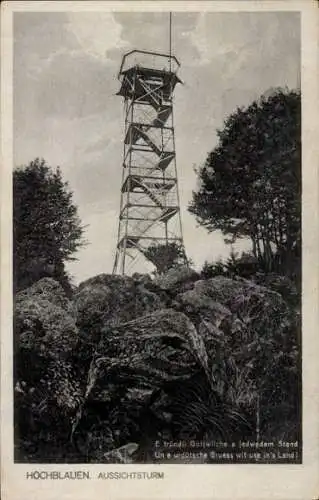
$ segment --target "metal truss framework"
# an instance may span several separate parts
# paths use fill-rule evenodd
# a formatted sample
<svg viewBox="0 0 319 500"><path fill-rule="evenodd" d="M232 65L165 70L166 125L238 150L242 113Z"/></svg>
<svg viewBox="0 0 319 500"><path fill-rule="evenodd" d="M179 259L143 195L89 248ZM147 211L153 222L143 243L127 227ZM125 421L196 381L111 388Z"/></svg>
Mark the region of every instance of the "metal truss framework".
<svg viewBox="0 0 319 500"><path fill-rule="evenodd" d="M113 273L126 274L134 268L134 264L141 258L149 245L174 242L182 248L187 263L183 242L177 174L173 113L173 95L176 84L181 82L177 75L177 71L180 64L174 56L135 50L124 56L119 74L121 87L117 95L124 97L125 128L120 207L117 245Z"/></svg>

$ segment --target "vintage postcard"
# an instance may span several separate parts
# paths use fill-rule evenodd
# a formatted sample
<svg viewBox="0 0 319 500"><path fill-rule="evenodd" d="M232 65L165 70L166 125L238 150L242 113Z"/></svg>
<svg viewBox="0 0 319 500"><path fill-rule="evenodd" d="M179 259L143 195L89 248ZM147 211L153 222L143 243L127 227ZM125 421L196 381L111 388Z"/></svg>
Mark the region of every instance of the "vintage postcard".
<svg viewBox="0 0 319 500"><path fill-rule="evenodd" d="M318 7L315 1L280 1L6 2L2 5L1 30L2 64L1 263L1 477L3 500L38 499L246 499L311 500L319 497L318 292L319 199L318 190Z"/></svg>

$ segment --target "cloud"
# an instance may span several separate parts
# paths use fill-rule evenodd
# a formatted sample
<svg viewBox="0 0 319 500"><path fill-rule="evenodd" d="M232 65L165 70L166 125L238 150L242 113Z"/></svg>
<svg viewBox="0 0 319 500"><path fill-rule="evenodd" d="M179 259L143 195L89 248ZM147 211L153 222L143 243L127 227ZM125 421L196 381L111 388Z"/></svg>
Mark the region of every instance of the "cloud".
<svg viewBox="0 0 319 500"><path fill-rule="evenodd" d="M127 46L127 44L122 38L122 25L116 21L112 13L103 12L95 13L73 12L67 14L68 20L67 28L76 38L84 52L98 59L107 60L107 53L115 47L119 48L123 48Z"/></svg>
<svg viewBox="0 0 319 500"><path fill-rule="evenodd" d="M240 55L247 40L251 35L248 30L244 31L241 30L240 19L237 14L225 13L200 13L197 18L194 29L188 33L191 42L197 51L199 56L196 61L196 64L203 65L209 64L213 61L221 60L235 54ZM240 32L240 36L236 35ZM246 15L241 13L241 16Z"/></svg>
<svg viewBox="0 0 319 500"><path fill-rule="evenodd" d="M229 73L245 63L245 56L249 59L255 58L262 65L264 59L275 59L278 52L290 52L293 46L297 51L300 44L298 24L298 13L272 12L257 13L249 12L217 13L202 13L198 15L194 28L189 34L190 41L199 53L197 64L204 65L210 64L226 59Z"/></svg>

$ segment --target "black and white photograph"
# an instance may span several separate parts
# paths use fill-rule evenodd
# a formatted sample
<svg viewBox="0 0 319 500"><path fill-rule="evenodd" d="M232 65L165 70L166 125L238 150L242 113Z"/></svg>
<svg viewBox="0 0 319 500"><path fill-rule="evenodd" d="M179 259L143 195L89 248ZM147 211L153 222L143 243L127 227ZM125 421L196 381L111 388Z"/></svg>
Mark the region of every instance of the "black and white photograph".
<svg viewBox="0 0 319 500"><path fill-rule="evenodd" d="M300 463L302 459L301 405L301 147L300 14L295 12L250 13L45 13L31 12L14 14L14 162L13 183L14 333L14 398L15 458L16 462L49 463Z"/></svg>
<svg viewBox="0 0 319 500"><path fill-rule="evenodd" d="M185 465L184 476L192 465L231 466L301 466L304 462L304 350L305 333L304 322L304 257L304 213L302 27L300 10L237 9L191 10L166 5L164 10L139 7L122 9L62 9L37 9L34 1L31 10L17 9L12 15L12 274L12 432L14 464L32 465L26 479L43 479L40 466L69 464L76 471L56 474L78 474L91 465L156 466L149 474L160 474L166 464ZM88 471L80 479L90 479Z"/></svg>

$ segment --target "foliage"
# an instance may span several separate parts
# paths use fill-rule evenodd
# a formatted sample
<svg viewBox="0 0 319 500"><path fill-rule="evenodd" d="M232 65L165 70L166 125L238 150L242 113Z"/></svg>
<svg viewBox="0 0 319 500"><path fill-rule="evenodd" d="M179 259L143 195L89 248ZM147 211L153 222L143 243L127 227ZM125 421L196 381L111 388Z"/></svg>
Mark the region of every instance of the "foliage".
<svg viewBox="0 0 319 500"><path fill-rule="evenodd" d="M52 277L57 280L71 293L69 278L65 270L65 262L74 259L74 253L84 244L83 237L84 228L78 216L77 209L72 200L73 194L70 190L67 182L63 181L60 168L54 170L46 164L44 160L34 159L29 165L21 167L15 169L13 175L13 230L14 264L15 285L17 290L25 288L43 277Z"/></svg>
<svg viewBox="0 0 319 500"><path fill-rule="evenodd" d="M301 238L301 116L299 92L279 90L269 97L262 96L258 101L254 101L247 109L239 109L226 120L223 130L218 132L219 144L209 155L205 163L198 172L201 187L194 193L189 209L196 217L199 222L210 231L221 230L228 242L234 243L236 239L246 237L251 239L253 254L267 271L284 270L284 274L293 274L297 264L300 263Z"/></svg>
<svg viewBox="0 0 319 500"><path fill-rule="evenodd" d="M240 256L232 250L229 257L225 260L220 259L215 262L211 263L205 262L201 271L201 276L205 279L211 278L215 276L220 276L233 277L238 276L250 279L260 270L260 264L256 258L250 253L244 252Z"/></svg>
<svg viewBox="0 0 319 500"><path fill-rule="evenodd" d="M250 424L243 413L237 410L236 404L230 405L219 395L217 391L212 389L203 372L199 372L184 382L182 392L180 384L172 383L164 388L165 392L169 396L164 410L172 415L171 419L172 437L176 439L218 439L226 440L233 439L238 428L247 436L251 431Z"/></svg>
<svg viewBox="0 0 319 500"><path fill-rule="evenodd" d="M175 242L159 245L152 245L147 248L144 252L145 257L154 265L158 274L163 274L171 268L181 265L185 264L186 260L185 252L183 247Z"/></svg>

